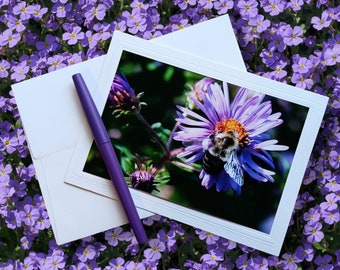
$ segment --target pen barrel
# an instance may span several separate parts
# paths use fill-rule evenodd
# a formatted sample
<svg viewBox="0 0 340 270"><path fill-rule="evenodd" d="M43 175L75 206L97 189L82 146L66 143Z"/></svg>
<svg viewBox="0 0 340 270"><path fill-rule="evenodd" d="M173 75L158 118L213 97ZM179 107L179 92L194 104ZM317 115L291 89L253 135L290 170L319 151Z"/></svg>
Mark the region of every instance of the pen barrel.
<svg viewBox="0 0 340 270"><path fill-rule="evenodd" d="M113 147L103 122L95 104L81 74L77 73L72 76L78 95L80 102L82 106L95 141L104 162L107 170L116 190L127 217L139 243L144 243L147 241L147 237L130 192Z"/></svg>
<svg viewBox="0 0 340 270"><path fill-rule="evenodd" d="M141 221L140 219L132 197L126 182L118 181L116 179L121 179L125 180L123 173L120 167L115 165L119 163L117 157L112 146L111 142L109 143L105 143L101 145L98 145L101 154L107 169L109 175L113 182L115 188L119 197L123 207L132 228L139 243L144 243L147 241L147 237Z"/></svg>

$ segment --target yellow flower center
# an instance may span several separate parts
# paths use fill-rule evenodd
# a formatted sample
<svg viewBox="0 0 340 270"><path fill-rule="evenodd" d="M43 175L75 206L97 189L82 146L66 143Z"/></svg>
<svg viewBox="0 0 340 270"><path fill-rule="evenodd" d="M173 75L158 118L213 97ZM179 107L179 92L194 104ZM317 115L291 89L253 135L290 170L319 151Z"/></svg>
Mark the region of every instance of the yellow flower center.
<svg viewBox="0 0 340 270"><path fill-rule="evenodd" d="M242 147L249 144L249 137L248 139L249 132L247 132L243 125L235 119L231 118L220 122L218 122L215 128L215 134L221 133L224 132L236 132L238 135L239 145Z"/></svg>

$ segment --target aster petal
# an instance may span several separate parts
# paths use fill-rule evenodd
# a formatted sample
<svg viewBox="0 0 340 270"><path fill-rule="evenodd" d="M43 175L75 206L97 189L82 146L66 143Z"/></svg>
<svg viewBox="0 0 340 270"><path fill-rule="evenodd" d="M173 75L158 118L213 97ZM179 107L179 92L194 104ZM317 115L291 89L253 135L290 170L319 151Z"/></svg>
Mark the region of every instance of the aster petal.
<svg viewBox="0 0 340 270"><path fill-rule="evenodd" d="M201 121L207 125L210 125L211 128L213 125L209 120L194 112L184 107L178 105L177 108L182 111L183 114L178 113L178 115L181 119L181 116L186 117L192 117L194 119Z"/></svg>
<svg viewBox="0 0 340 270"><path fill-rule="evenodd" d="M267 151L264 151L264 150L260 152L256 151L249 150L249 153L259 159L264 162L273 169L275 168L272 157L269 155ZM245 150L243 151L248 151L246 150Z"/></svg>
<svg viewBox="0 0 340 270"><path fill-rule="evenodd" d="M273 182L274 180L271 176L271 175L275 175L275 172L265 169L261 167L256 163L254 162L248 152L244 152L243 154L244 160L243 166L244 166L246 172L253 178L259 181L266 182L269 180L269 181Z"/></svg>
<svg viewBox="0 0 340 270"><path fill-rule="evenodd" d="M257 126L255 130L254 129L249 131L251 134L251 136L255 136L264 132L268 131L268 130L273 128L281 124L284 121L281 119L277 119L279 120L271 121L267 121L264 123L258 126Z"/></svg>
<svg viewBox="0 0 340 270"><path fill-rule="evenodd" d="M271 109L271 103L269 102L264 102L257 107L256 111L254 111L254 113L247 116L247 119L243 120L242 122L246 127L248 129L254 128L254 126L255 126L261 122L263 122L270 114L272 110ZM242 119L241 117L240 121Z"/></svg>
<svg viewBox="0 0 340 270"><path fill-rule="evenodd" d="M245 88L240 88L235 97L231 105L231 115L235 115L239 107L243 106L243 105L247 98L248 92L249 91Z"/></svg>
<svg viewBox="0 0 340 270"><path fill-rule="evenodd" d="M216 83L213 84L209 86L211 87L208 90L208 96L211 103L214 104L215 109L217 113L219 120L222 120L226 118L229 118L229 107L225 99L225 96L220 86Z"/></svg>
<svg viewBox="0 0 340 270"><path fill-rule="evenodd" d="M222 170L218 175L214 175L213 177L216 184L216 190L219 192L224 191L228 191L230 189L231 183L232 182L230 177L226 174L224 170Z"/></svg>
<svg viewBox="0 0 340 270"><path fill-rule="evenodd" d="M271 140L267 140L257 144L253 147L256 149L262 149L272 151L284 151L288 149L290 147L282 145L277 145L278 141L274 139Z"/></svg>
<svg viewBox="0 0 340 270"><path fill-rule="evenodd" d="M210 135L210 131L206 129L202 128L192 128L180 126L181 131L175 132L173 137L175 140L184 141L191 141L205 138Z"/></svg>
<svg viewBox="0 0 340 270"><path fill-rule="evenodd" d="M233 118L240 120L243 118L245 118L254 113L254 108L256 109L255 105L259 104L258 103L259 97L255 96L247 100L243 106L239 109L237 110L233 116ZM241 122L243 122L242 120Z"/></svg>

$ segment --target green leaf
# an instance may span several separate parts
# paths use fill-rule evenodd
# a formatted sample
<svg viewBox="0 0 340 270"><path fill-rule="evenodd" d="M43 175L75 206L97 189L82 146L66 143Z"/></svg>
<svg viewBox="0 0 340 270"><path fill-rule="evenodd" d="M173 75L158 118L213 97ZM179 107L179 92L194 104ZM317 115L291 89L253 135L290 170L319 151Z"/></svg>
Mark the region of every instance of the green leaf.
<svg viewBox="0 0 340 270"><path fill-rule="evenodd" d="M168 82L169 81L170 81L173 76L175 71L174 67L171 66L167 67L167 68L163 76L164 81Z"/></svg>

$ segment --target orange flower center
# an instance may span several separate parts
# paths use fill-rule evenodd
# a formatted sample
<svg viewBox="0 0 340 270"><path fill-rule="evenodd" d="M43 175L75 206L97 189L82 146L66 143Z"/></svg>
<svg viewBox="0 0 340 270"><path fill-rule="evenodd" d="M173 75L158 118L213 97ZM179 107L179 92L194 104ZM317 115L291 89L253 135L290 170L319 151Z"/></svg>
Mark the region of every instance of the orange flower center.
<svg viewBox="0 0 340 270"><path fill-rule="evenodd" d="M214 133L216 134L224 132L236 132L238 135L239 145L242 147L249 144L250 142L248 136L249 134L241 123L236 120L236 119L231 118L223 121L218 122L215 128Z"/></svg>

